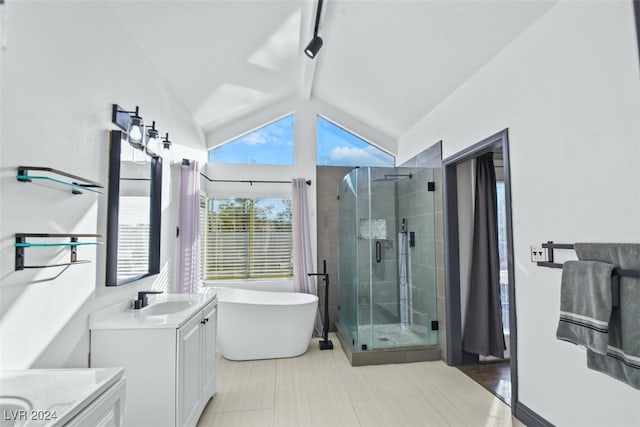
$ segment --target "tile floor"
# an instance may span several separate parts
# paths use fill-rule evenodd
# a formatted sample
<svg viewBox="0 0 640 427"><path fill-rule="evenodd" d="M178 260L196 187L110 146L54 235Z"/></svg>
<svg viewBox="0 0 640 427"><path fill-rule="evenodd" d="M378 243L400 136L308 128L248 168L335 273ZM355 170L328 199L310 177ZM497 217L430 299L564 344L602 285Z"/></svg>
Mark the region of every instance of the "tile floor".
<svg viewBox="0 0 640 427"><path fill-rule="evenodd" d="M319 351L317 339L313 339L308 352L298 358L236 362L220 358L217 369L217 394L207 405L198 423L198 427L217 426L524 426L517 420L511 418L510 407L456 368L449 367L443 362L423 362L407 364L351 367L336 337L331 336L335 350Z"/></svg>

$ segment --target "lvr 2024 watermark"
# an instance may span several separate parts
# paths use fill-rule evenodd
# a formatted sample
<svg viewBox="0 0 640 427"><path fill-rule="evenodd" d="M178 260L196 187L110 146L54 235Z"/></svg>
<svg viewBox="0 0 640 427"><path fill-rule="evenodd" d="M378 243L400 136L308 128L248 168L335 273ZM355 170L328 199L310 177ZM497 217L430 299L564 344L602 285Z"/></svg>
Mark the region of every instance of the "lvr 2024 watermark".
<svg viewBox="0 0 640 427"><path fill-rule="evenodd" d="M58 419L56 411L44 410L28 410L18 409L14 410L8 409L3 410L2 419L5 421L52 421Z"/></svg>

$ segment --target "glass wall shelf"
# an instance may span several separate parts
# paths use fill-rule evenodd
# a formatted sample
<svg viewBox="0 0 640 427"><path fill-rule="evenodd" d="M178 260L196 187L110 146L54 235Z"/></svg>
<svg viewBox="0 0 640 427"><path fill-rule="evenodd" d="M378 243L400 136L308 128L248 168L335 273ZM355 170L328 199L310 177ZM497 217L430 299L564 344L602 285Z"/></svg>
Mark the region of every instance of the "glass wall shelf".
<svg viewBox="0 0 640 427"><path fill-rule="evenodd" d="M97 241L89 242L79 242L77 238L86 237L91 237L98 238L103 236L100 234L62 234L40 233L17 233L15 236L15 270L18 271L26 269L57 267L66 266L66 267L77 264L89 263L89 260L77 260L77 246L91 245L95 246L104 244ZM70 263L65 263L42 265L25 265L25 248L32 247L70 247ZM54 242L50 243L38 242L27 242L26 238L68 238L70 241L62 242Z"/></svg>
<svg viewBox="0 0 640 427"><path fill-rule="evenodd" d="M73 194L82 194L81 190L85 190L96 193L101 194L103 193L95 188L104 188L103 186L95 182L69 173L48 167L26 166L19 166L18 169L17 180L23 182L31 182L34 180L41 180L55 182L55 183L71 187ZM68 178L75 181L70 182L50 176L44 175L29 175L29 171L36 171L47 172L51 174L58 175Z"/></svg>

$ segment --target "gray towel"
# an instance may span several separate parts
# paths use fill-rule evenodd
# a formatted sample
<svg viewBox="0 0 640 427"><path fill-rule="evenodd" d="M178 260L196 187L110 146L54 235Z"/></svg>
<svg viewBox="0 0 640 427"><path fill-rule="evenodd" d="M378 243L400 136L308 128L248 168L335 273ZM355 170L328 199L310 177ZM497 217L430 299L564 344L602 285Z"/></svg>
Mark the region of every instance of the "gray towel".
<svg viewBox="0 0 640 427"><path fill-rule="evenodd" d="M587 350L587 363L589 368L605 373L640 390L640 278L619 277L619 307L613 306L609 326L609 338L607 355L603 355ZM640 270L640 244L575 243L575 249L579 259L584 260L600 261L614 264L623 269Z"/></svg>
<svg viewBox="0 0 640 427"><path fill-rule="evenodd" d="M607 354L609 335L609 321L612 309L612 284L611 275L615 265L594 261L566 261L563 266L561 286L560 318L556 334L558 339L568 341L585 347L599 354Z"/></svg>

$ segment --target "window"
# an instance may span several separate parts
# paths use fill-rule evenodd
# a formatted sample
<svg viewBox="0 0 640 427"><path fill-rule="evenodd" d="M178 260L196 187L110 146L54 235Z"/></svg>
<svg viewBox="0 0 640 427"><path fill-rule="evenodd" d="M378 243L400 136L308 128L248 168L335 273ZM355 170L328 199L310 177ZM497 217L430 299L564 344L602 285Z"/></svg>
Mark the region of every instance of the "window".
<svg viewBox="0 0 640 427"><path fill-rule="evenodd" d="M280 165L294 165L294 114L285 117L246 134L209 151L209 162L217 163Z"/></svg>
<svg viewBox="0 0 640 427"><path fill-rule="evenodd" d="M506 335L510 332L509 317L508 282L507 240L506 221L506 217L505 188L504 181L498 181L496 184L497 202L498 236L500 267L500 281L502 314L503 324L503 331Z"/></svg>
<svg viewBox="0 0 640 427"><path fill-rule="evenodd" d="M207 228L206 217L207 219L207 200L206 195L200 194L199 201L199 219L200 241L200 247L199 274L198 278L200 283L202 283L204 279L204 271L206 247L206 233L204 232Z"/></svg>
<svg viewBox="0 0 640 427"><path fill-rule="evenodd" d="M250 278L255 279L293 277L292 254L293 250L291 221L292 220L291 200L275 198L252 199L236 198L210 198L205 201L202 234L202 244L204 248L203 276L205 280L217 280Z"/></svg>
<svg viewBox="0 0 640 427"><path fill-rule="evenodd" d="M319 116L317 118L317 164L323 166L395 166L395 160L393 156L375 147L364 140L349 132L337 125Z"/></svg>

